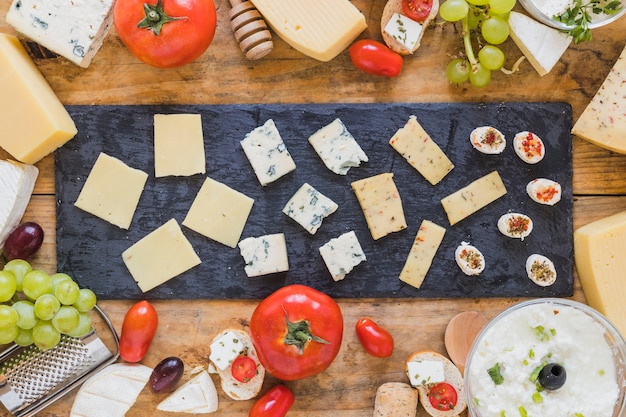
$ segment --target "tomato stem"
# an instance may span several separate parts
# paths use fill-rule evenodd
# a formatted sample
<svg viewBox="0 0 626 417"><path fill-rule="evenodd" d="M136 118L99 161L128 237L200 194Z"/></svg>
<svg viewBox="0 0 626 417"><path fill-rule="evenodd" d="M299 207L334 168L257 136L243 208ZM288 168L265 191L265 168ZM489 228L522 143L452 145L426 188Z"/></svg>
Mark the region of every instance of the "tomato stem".
<svg viewBox="0 0 626 417"><path fill-rule="evenodd" d="M287 332L283 340L288 345L295 345L300 355L304 354L304 348L306 344L312 341L325 344L331 343L313 334L312 333L309 322L307 320L303 320L296 322L292 322L289 320L288 315L285 310L287 328Z"/></svg>
<svg viewBox="0 0 626 417"><path fill-rule="evenodd" d="M166 14L163 7L162 0L157 0L157 5L152 5L145 3L143 5L145 16L137 25L138 28L145 28L152 31L155 36L159 35L165 24L175 20L179 20L185 17L171 17Z"/></svg>

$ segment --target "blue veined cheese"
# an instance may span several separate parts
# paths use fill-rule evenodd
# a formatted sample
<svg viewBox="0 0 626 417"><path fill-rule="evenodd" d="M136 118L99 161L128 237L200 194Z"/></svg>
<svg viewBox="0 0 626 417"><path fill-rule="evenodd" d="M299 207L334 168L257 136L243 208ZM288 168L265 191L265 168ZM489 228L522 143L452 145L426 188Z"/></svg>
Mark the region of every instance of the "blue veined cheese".
<svg viewBox="0 0 626 417"><path fill-rule="evenodd" d="M346 175L351 167L359 167L361 162L368 162L368 157L359 145L341 120L338 118L331 123L320 129L309 138L309 142L320 157L328 169L337 174Z"/></svg>
<svg viewBox="0 0 626 417"><path fill-rule="evenodd" d="M353 268L362 262L366 261L366 257L354 231L351 231L331 240L318 249L334 281L338 281L344 279L347 274L351 272Z"/></svg>
<svg viewBox="0 0 626 417"><path fill-rule="evenodd" d="M420 38L423 28L421 24L399 13L394 13L391 18L385 26L384 30L388 35L401 44L409 51L413 51Z"/></svg>
<svg viewBox="0 0 626 417"><path fill-rule="evenodd" d="M22 34L61 56L82 67L87 68L100 48L113 22L113 15L112 11L114 0L14 0L6 16L7 22Z"/></svg>
<svg viewBox="0 0 626 417"><path fill-rule="evenodd" d="M336 211L338 206L335 202L318 191L308 183L304 183L287 203L283 209L283 213L293 219L311 234L315 234L325 218Z"/></svg>
<svg viewBox="0 0 626 417"><path fill-rule="evenodd" d="M257 237L249 237L242 240L238 244L242 256L245 262L245 272L248 277L252 277L275 273L288 271L289 268L287 251L285 238L283 233L274 234Z"/></svg>
<svg viewBox="0 0 626 417"><path fill-rule="evenodd" d="M240 143L261 185L264 186L295 170L296 166L281 137L277 129L273 120L269 118L264 125L258 127L246 135Z"/></svg>

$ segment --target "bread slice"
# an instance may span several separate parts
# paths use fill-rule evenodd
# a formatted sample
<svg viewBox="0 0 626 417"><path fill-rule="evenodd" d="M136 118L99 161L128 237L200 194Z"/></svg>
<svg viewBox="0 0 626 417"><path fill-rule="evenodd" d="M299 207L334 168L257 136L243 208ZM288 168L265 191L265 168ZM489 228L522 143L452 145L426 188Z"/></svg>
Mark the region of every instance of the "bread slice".
<svg viewBox="0 0 626 417"><path fill-rule="evenodd" d="M419 399L417 390L407 383L399 382L387 382L378 387L376 394L373 417L415 417L417 413L417 407Z"/></svg>
<svg viewBox="0 0 626 417"><path fill-rule="evenodd" d="M239 339L244 346L240 354L246 355L253 359L257 365L257 373L250 381L243 383L235 379L232 375L230 365L222 370L215 366L216 371L220 377L221 385L224 392L231 398L235 400L248 400L256 397L261 390L265 375L265 369L261 364L259 360L255 349L248 333L242 330L226 329L216 335L213 340L214 341L229 331L233 332L238 335Z"/></svg>
<svg viewBox="0 0 626 417"><path fill-rule="evenodd" d="M445 382L455 387L458 396L457 403L454 409L446 411L438 410L432 406L428 397L428 393L431 385L421 385L417 387L421 404L428 413L434 417L452 417L460 414L467 408L467 401L465 393L464 380L462 375L458 368L446 357L436 352L427 350L412 353L408 358L406 362L425 361L441 361L444 365Z"/></svg>
<svg viewBox="0 0 626 417"><path fill-rule="evenodd" d="M389 48L402 55L406 55L413 54L419 47L426 28L437 16L439 8L439 0L433 0L432 8L427 18L421 24L423 28L418 40L412 50L408 50L404 45L385 32L384 28L395 13L403 14L402 4L402 0L388 0L384 7L381 20L381 28L382 38Z"/></svg>

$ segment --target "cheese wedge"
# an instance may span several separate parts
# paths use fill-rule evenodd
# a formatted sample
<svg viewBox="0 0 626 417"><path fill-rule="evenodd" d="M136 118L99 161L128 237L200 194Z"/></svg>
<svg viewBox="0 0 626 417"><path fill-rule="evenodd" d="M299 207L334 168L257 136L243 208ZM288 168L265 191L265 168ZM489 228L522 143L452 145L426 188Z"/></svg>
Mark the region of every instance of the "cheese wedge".
<svg viewBox="0 0 626 417"><path fill-rule="evenodd" d="M212 413L217 411L218 407L218 396L216 388L210 376L207 371L203 370L178 388L171 394L157 405L157 410L169 412L197 414Z"/></svg>
<svg viewBox="0 0 626 417"><path fill-rule="evenodd" d="M4 160L0 162L0 253L2 253L2 248L8 236L19 224L30 200L35 183L38 176L38 168L32 165L28 165L9 160Z"/></svg>

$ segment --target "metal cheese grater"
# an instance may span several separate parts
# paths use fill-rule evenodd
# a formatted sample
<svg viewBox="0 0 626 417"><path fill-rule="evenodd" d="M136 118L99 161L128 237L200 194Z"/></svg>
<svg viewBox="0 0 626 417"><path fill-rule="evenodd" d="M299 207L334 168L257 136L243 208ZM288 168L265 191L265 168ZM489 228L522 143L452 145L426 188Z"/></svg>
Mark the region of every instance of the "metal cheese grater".
<svg viewBox="0 0 626 417"><path fill-rule="evenodd" d="M111 322L99 307L95 306L94 310L98 313L111 333L115 346L113 353L94 331L81 338L75 338L63 335L59 344L53 348L44 351L33 345L26 347L14 345L0 353L0 401L14 417L32 416L69 392L103 367L115 361L119 355L119 339Z"/></svg>

